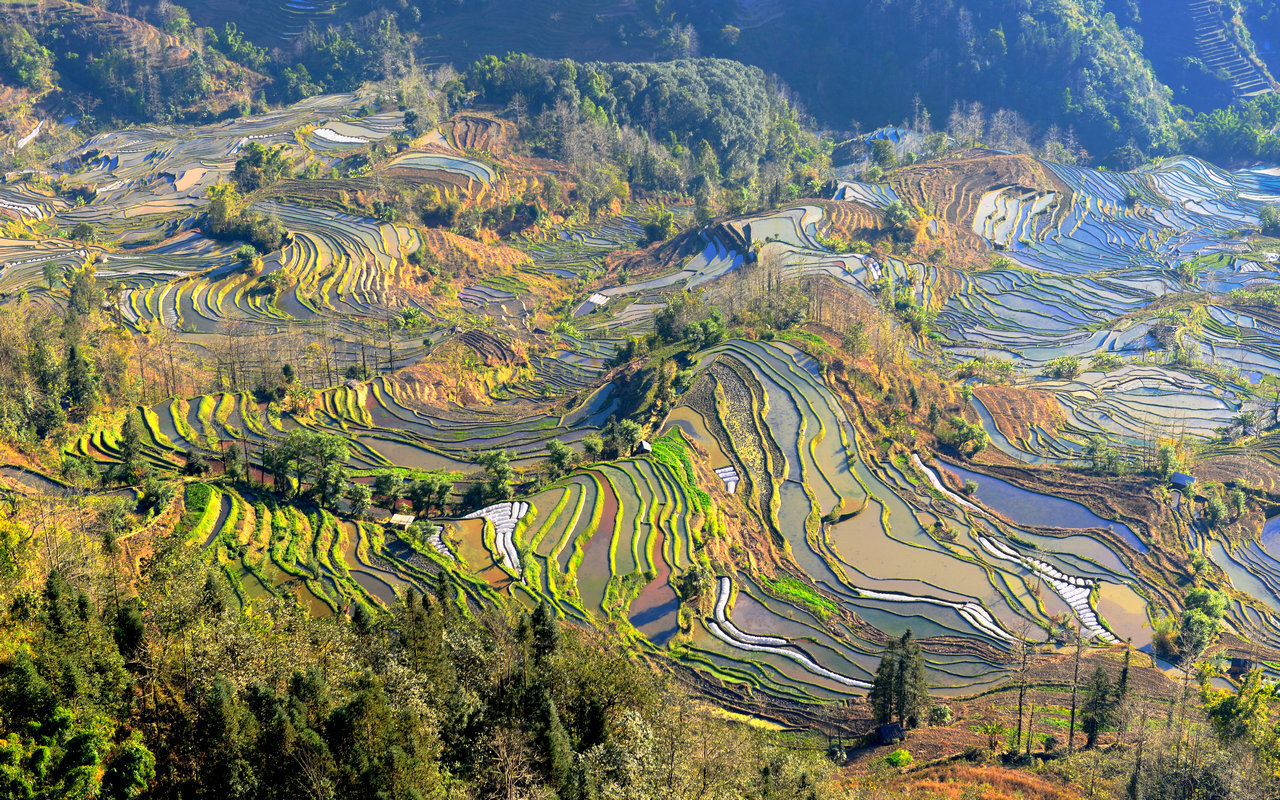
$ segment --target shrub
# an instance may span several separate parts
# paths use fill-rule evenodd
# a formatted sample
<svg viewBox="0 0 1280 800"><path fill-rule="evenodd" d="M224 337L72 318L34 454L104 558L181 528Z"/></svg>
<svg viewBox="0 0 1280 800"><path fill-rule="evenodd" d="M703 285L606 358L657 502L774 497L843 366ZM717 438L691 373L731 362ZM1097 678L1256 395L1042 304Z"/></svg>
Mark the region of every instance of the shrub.
<svg viewBox="0 0 1280 800"><path fill-rule="evenodd" d="M78 241L92 243L96 241L97 237L97 229L91 224L86 222L82 222L75 225L69 232L69 237Z"/></svg>
<svg viewBox="0 0 1280 800"><path fill-rule="evenodd" d="M1262 208L1259 215L1259 220L1262 233L1268 236L1276 237L1280 237L1280 207L1268 205Z"/></svg>
<svg viewBox="0 0 1280 800"><path fill-rule="evenodd" d="M950 725L953 719L953 714L951 709L946 704L936 704L931 707L929 714L929 724L932 726L943 726Z"/></svg>
<svg viewBox="0 0 1280 800"><path fill-rule="evenodd" d="M886 763L893 767L900 768L908 766L912 763L914 759L908 750L904 748L900 748L889 754L885 759Z"/></svg>
<svg viewBox="0 0 1280 800"><path fill-rule="evenodd" d="M1042 376L1054 379L1071 379L1077 377L1081 370L1081 359L1076 356L1064 356L1053 359L1045 364L1041 371Z"/></svg>
<svg viewBox="0 0 1280 800"><path fill-rule="evenodd" d="M1091 357L1090 366L1093 370L1108 371L1118 368L1124 364L1120 357L1108 352L1100 352Z"/></svg>

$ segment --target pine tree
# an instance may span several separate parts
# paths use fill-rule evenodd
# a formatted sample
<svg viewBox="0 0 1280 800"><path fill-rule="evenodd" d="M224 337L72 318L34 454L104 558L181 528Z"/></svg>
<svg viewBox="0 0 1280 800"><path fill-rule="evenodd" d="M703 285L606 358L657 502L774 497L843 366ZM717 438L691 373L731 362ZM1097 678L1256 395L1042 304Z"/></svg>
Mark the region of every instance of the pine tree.
<svg viewBox="0 0 1280 800"><path fill-rule="evenodd" d="M547 778L556 788L568 785L573 764L573 754L568 735L562 723L554 701L545 688L542 693L542 723L541 728L542 748L544 752Z"/></svg>
<svg viewBox="0 0 1280 800"><path fill-rule="evenodd" d="M1126 649L1124 662L1115 689L1115 700L1116 704L1122 704L1126 700L1129 687L1130 675L1131 657L1132 653L1131 649Z"/></svg>
<svg viewBox="0 0 1280 800"><path fill-rule="evenodd" d="M884 651L872 683L868 698L878 724L886 724L892 721L895 709L895 699L897 692L899 661L897 650L898 642L891 639Z"/></svg>
<svg viewBox="0 0 1280 800"><path fill-rule="evenodd" d="M900 661L898 686L896 704L899 719L905 724L915 727L920 722L922 710L928 706L930 699L923 655L918 642L914 640L912 630L908 628L899 642L898 649Z"/></svg>
<svg viewBox="0 0 1280 800"><path fill-rule="evenodd" d="M1070 730L1068 742L1068 754L1074 752L1074 743L1077 724L1077 705L1079 685L1079 673L1081 657L1085 642L1082 632L1078 629L1074 629L1074 661L1070 713Z"/></svg>
<svg viewBox="0 0 1280 800"><path fill-rule="evenodd" d="M1082 715L1082 727L1086 735L1086 749L1095 745L1101 732L1110 726L1114 710L1114 690L1108 674L1103 667L1099 666L1095 670L1090 680L1087 696Z"/></svg>
<svg viewBox="0 0 1280 800"><path fill-rule="evenodd" d="M134 414L130 413L125 416L118 445L120 461L118 466L120 481L126 483L132 483L140 466L141 457L140 446L140 436L134 419Z"/></svg>
<svg viewBox="0 0 1280 800"><path fill-rule="evenodd" d="M66 397L72 408L77 410L81 420L85 419L93 412L98 396L99 381L90 362L83 354L79 345L73 344L68 348L66 374Z"/></svg>
<svg viewBox="0 0 1280 800"><path fill-rule="evenodd" d="M540 664L544 663L558 653L560 648L562 635L554 612L546 600L542 600L535 610L532 620L533 647L536 661Z"/></svg>
<svg viewBox="0 0 1280 800"><path fill-rule="evenodd" d="M567 783L562 789L560 793L562 800L598 800L598 791L595 782L583 761L579 759L570 772Z"/></svg>

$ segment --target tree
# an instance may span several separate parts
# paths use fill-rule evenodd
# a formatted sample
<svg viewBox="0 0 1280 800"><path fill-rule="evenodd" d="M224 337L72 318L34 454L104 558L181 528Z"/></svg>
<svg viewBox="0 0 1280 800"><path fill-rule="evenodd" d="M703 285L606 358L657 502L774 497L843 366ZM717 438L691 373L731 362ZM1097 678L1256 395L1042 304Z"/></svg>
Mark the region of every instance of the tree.
<svg viewBox="0 0 1280 800"><path fill-rule="evenodd" d="M43 278L47 287L51 290L57 285L61 283L61 270L57 264L51 260L43 262L42 270Z"/></svg>
<svg viewBox="0 0 1280 800"><path fill-rule="evenodd" d="M659 206L653 209L649 220L645 226L646 237L649 243L664 241L671 238L678 230L673 213L665 207Z"/></svg>
<svg viewBox="0 0 1280 800"><path fill-rule="evenodd" d="M69 237L78 241L91 243L97 240L97 230L91 223L85 222L81 222L70 228Z"/></svg>
<svg viewBox="0 0 1280 800"><path fill-rule="evenodd" d="M1265 235L1273 237L1280 237L1280 206L1271 205L1267 205L1260 210L1259 217L1259 221L1261 232Z"/></svg>
<svg viewBox="0 0 1280 800"><path fill-rule="evenodd" d="M897 650L897 640L891 639L884 650L872 682L868 697L877 724L887 724L893 720L899 675L898 667L900 659Z"/></svg>
<svg viewBox="0 0 1280 800"><path fill-rule="evenodd" d="M567 785L573 762L573 754L567 733L560 718L556 705L549 692L544 689L542 693L541 724L541 747L545 761L545 774L553 786L562 787Z"/></svg>
<svg viewBox="0 0 1280 800"><path fill-rule="evenodd" d="M1083 451L1084 458L1090 463L1092 471L1101 474L1121 475L1125 469L1125 465L1120 453L1101 437L1095 436L1090 438Z"/></svg>
<svg viewBox="0 0 1280 800"><path fill-rule="evenodd" d="M1053 379L1072 379L1078 376L1081 370L1081 359L1077 356L1061 356L1048 361L1041 370L1041 375Z"/></svg>
<svg viewBox="0 0 1280 800"><path fill-rule="evenodd" d="M241 192L248 193L272 184L287 174L290 168L286 145L279 145L269 148L258 142L252 141L245 146L237 160L232 176Z"/></svg>
<svg viewBox="0 0 1280 800"><path fill-rule="evenodd" d="M874 164L883 169L890 169L897 166L898 161L896 151L892 142L887 139L882 138L871 141L871 158Z"/></svg>
<svg viewBox="0 0 1280 800"><path fill-rule="evenodd" d="M535 658L539 664L543 664L558 654L561 646L562 636L555 611L544 598L537 607L532 617L532 624L533 646Z"/></svg>
<svg viewBox="0 0 1280 800"><path fill-rule="evenodd" d="M896 720L913 727L923 721L923 710L927 708L930 700L923 653L909 628L900 639L890 641L883 653L868 696L878 722L882 724Z"/></svg>
<svg viewBox="0 0 1280 800"><path fill-rule="evenodd" d="M1111 681L1106 671L1102 666L1097 666L1088 684L1087 695L1082 714L1082 727L1086 735L1086 748L1094 747L1100 734L1112 726L1116 706L1114 693Z"/></svg>
<svg viewBox="0 0 1280 800"><path fill-rule="evenodd" d="M493 450L477 454L474 458L474 462L483 468L487 476L487 481L484 487L485 502L507 499L511 494L511 480L514 473L510 463L511 454L504 450Z"/></svg>
<svg viewBox="0 0 1280 800"><path fill-rule="evenodd" d="M1221 497L1215 494L1209 497L1205 504L1204 515L1206 521L1211 528L1218 528L1227 522L1229 517L1228 510L1226 504Z"/></svg>
<svg viewBox="0 0 1280 800"><path fill-rule="evenodd" d="M1162 480L1168 480L1172 474L1182 468L1181 461L1177 454L1176 448L1171 443L1162 443L1157 446L1156 457L1156 471Z"/></svg>
<svg viewBox="0 0 1280 800"><path fill-rule="evenodd" d="M562 442L558 440L552 440L545 445L549 456L547 463L553 478L558 478L572 469L575 458L575 452Z"/></svg>
<svg viewBox="0 0 1280 800"><path fill-rule="evenodd" d="M184 461L183 474L188 476L201 477L209 473L210 469L210 465L204 453L197 449L191 449L186 452Z"/></svg>
<svg viewBox="0 0 1280 800"><path fill-rule="evenodd" d="M1226 744L1243 741L1255 746L1262 744L1273 733L1270 722L1271 712L1267 687L1263 684L1261 672L1256 669L1251 669L1236 693L1223 696L1209 704L1207 715L1217 735Z"/></svg>
<svg viewBox="0 0 1280 800"><path fill-rule="evenodd" d="M173 496L173 490L172 486L153 475L148 474L143 480L141 488L141 495L138 501L138 512L145 512L162 510L169 503Z"/></svg>
<svg viewBox="0 0 1280 800"><path fill-rule="evenodd" d="M915 218L909 207L900 200L893 200L885 206L884 212L889 229L897 234L904 232Z"/></svg>
<svg viewBox="0 0 1280 800"><path fill-rule="evenodd" d="M1068 753L1074 752L1074 744L1077 722L1080 665L1081 657L1085 644L1084 637L1080 629L1076 628L1072 630L1074 656L1069 728Z"/></svg>
<svg viewBox="0 0 1280 800"><path fill-rule="evenodd" d="M1017 674L1018 696L1018 721L1013 751L1017 752L1021 747L1023 739L1025 710L1026 706L1026 692L1029 681L1029 665L1032 648L1024 633L1016 643L1019 660L1019 666ZM1029 723L1027 733L1030 738Z"/></svg>
<svg viewBox="0 0 1280 800"><path fill-rule="evenodd" d="M84 421L94 412L98 398L99 380L91 363L79 345L73 343L67 351L66 380L66 398L72 409L75 417L79 421Z"/></svg>
<svg viewBox="0 0 1280 800"><path fill-rule="evenodd" d="M1247 512L1247 501L1244 492L1237 486L1228 494L1227 503L1232 515L1237 519Z"/></svg>
<svg viewBox="0 0 1280 800"><path fill-rule="evenodd" d="M97 287L95 269L90 265L77 270L73 274L69 289L68 302L68 312L70 317L83 317L87 316L102 304L102 293Z"/></svg>
<svg viewBox="0 0 1280 800"><path fill-rule="evenodd" d="M1197 660L1202 653L1216 641L1221 628L1221 621L1229 604L1224 595L1211 589L1194 588L1187 595L1179 629L1179 647L1191 661Z"/></svg>
<svg viewBox="0 0 1280 800"><path fill-rule="evenodd" d="M899 650L902 660L899 692L895 704L899 719L914 728L920 723L922 709L927 708L930 699L923 654L919 644L913 637L912 631L908 628L899 642Z"/></svg>
<svg viewBox="0 0 1280 800"><path fill-rule="evenodd" d="M999 744L1001 738L1007 735L1010 730L998 720L987 720L977 729L988 737L988 748L995 751Z"/></svg>
<svg viewBox="0 0 1280 800"><path fill-rule="evenodd" d="M236 442L229 442L225 448L222 455L223 473L228 480L234 483L238 483L246 477L249 466L246 462L245 458Z"/></svg>
<svg viewBox="0 0 1280 800"><path fill-rule="evenodd" d="M344 494L350 506L351 512L354 517L361 518L366 514L372 502L372 492L369 486L363 483L353 482L347 485Z"/></svg>
<svg viewBox="0 0 1280 800"><path fill-rule="evenodd" d="M373 496L377 498L377 505L394 514L399 501L405 495L404 478L397 472L386 469L375 474L372 489Z"/></svg>
<svg viewBox="0 0 1280 800"><path fill-rule="evenodd" d="M443 508L453 488L454 480L453 476L443 472L434 471L427 473L409 485L406 494L413 508L415 514L420 516L427 514L432 507Z"/></svg>
<svg viewBox="0 0 1280 800"><path fill-rule="evenodd" d="M625 457L631 454L641 438L643 432L641 426L632 420L624 420L620 422L611 416L606 422L601 434L601 455L606 458L612 458Z"/></svg>
<svg viewBox="0 0 1280 800"><path fill-rule="evenodd" d="M135 481L141 466L141 448L139 431L135 422L135 416L133 412L126 414L118 443L118 453L120 460L116 467L116 474L119 482L129 484Z"/></svg>
<svg viewBox="0 0 1280 800"><path fill-rule="evenodd" d="M107 764L102 780L102 792L100 796L104 800L133 800L144 794L156 776L155 757L143 742L142 734L135 730L130 734L117 753Z"/></svg>

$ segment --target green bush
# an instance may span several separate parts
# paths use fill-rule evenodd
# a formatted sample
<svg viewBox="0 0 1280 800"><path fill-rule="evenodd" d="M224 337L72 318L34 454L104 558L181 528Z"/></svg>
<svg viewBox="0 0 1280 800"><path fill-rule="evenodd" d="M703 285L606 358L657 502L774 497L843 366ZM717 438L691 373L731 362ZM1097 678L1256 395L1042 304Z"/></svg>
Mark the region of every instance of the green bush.
<svg viewBox="0 0 1280 800"><path fill-rule="evenodd" d="M1053 379L1071 379L1077 377L1081 370L1081 359L1076 356L1063 356L1053 359L1045 364L1041 371L1041 375Z"/></svg>
<svg viewBox="0 0 1280 800"><path fill-rule="evenodd" d="M908 749L900 748L889 754L885 759L886 763L893 767L899 768L909 766L914 760Z"/></svg>
<svg viewBox="0 0 1280 800"><path fill-rule="evenodd" d="M929 724L932 726L945 726L950 725L953 719L953 713L949 706L942 704L936 704L931 707L929 715Z"/></svg>

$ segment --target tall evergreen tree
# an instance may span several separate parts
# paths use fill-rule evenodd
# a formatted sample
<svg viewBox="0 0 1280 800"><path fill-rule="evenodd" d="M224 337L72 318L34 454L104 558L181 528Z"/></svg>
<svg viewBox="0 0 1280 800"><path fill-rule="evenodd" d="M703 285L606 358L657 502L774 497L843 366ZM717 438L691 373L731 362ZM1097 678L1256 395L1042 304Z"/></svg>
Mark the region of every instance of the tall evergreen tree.
<svg viewBox="0 0 1280 800"><path fill-rule="evenodd" d="M895 697L897 693L899 659L897 651L898 641L891 639L884 651L872 683L868 698L873 710L877 724L886 724L892 721L895 709Z"/></svg>
<svg viewBox="0 0 1280 800"><path fill-rule="evenodd" d="M558 653L561 645L561 633L555 613L545 599L539 603L532 617L532 630L535 659L541 664Z"/></svg>
<svg viewBox="0 0 1280 800"><path fill-rule="evenodd" d="M915 727L920 721L922 712L928 705L930 700L923 653L911 630L907 629L900 640L898 647L900 662L898 688L895 703L899 720L908 725Z"/></svg>
<svg viewBox="0 0 1280 800"><path fill-rule="evenodd" d="M136 475L141 465L141 455L140 436L133 413L127 413L122 427L121 434L118 444L118 450L120 461L118 466L119 480L124 483L131 483L136 479Z"/></svg>
<svg viewBox="0 0 1280 800"><path fill-rule="evenodd" d="M598 789L585 763L579 759L569 773L568 782L562 789L560 793L562 800L598 800Z"/></svg>
<svg viewBox="0 0 1280 800"><path fill-rule="evenodd" d="M85 356L79 345L73 344L68 348L66 372L66 398L71 407L76 410L80 420L86 419L94 410L98 395L99 380L90 362Z"/></svg>
<svg viewBox="0 0 1280 800"><path fill-rule="evenodd" d="M1102 666L1098 666L1091 677L1082 716L1082 727L1086 735L1086 748L1096 745L1099 734L1111 725L1115 706L1115 692L1108 674Z"/></svg>
<svg viewBox="0 0 1280 800"><path fill-rule="evenodd" d="M541 716L541 742L544 759L546 777L556 787L568 786L573 763L573 753L569 738L561 720L555 703L549 692L544 689L542 693Z"/></svg>
<svg viewBox="0 0 1280 800"><path fill-rule="evenodd" d="M922 711L929 703L929 692L922 651L909 628L900 639L890 641L883 654L868 697L879 723L884 724L895 720L913 726L919 723Z"/></svg>

